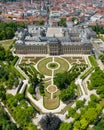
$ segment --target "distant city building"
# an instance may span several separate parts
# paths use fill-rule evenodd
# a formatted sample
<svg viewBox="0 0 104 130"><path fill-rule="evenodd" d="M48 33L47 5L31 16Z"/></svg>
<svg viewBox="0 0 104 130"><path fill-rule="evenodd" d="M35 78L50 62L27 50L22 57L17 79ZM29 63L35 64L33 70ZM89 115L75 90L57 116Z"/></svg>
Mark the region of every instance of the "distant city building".
<svg viewBox="0 0 104 130"><path fill-rule="evenodd" d="M15 45L16 53L21 54L46 54L53 55L70 54L90 54L92 51L92 45L90 42L90 38L92 37L96 37L96 34L91 30L87 28L86 29L78 28L46 28L42 27L28 26L27 30L22 28L17 30L16 35L18 39L15 43Z"/></svg>

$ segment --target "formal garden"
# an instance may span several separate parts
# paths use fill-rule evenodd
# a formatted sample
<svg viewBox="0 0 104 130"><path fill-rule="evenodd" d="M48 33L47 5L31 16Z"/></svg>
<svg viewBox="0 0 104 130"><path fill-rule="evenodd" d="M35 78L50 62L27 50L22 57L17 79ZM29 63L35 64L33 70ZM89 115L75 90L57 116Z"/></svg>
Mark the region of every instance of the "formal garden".
<svg viewBox="0 0 104 130"><path fill-rule="evenodd" d="M66 127L66 130L77 129L81 129L83 130L88 128L90 123L96 124L99 119L99 115L101 115L101 113L103 106L103 102L102 98L104 97L103 90L103 84L104 74L99 68L94 56L93 55L88 57L89 60L91 65L89 68L88 65L83 57L50 57L34 58L39 60L33 64L27 64L27 61L22 64L19 65L24 72L30 77L30 83L31 83L28 91L32 94L34 99L39 100L35 92L34 94L37 85L39 89L38 93L43 97L43 106L48 110L53 110L57 109L60 105L60 101L63 101L63 103L67 104L65 108L59 112L60 114L65 113L68 109L68 112L66 116L66 120L71 118L75 121L71 123L67 123L61 122L61 125L59 126L59 130L64 130ZM87 82L89 90L91 90L95 89L97 93L100 97L95 96L97 95L92 94L89 96L90 100L87 105L85 108L85 105L86 99L80 100L78 100L82 94L81 90L79 86L75 84L75 81L79 75L82 80L84 80L91 72L92 74L89 81L90 82ZM73 109L71 106L75 101L76 100L76 105ZM41 127L45 128L44 127L42 123L43 119L41 119L40 122ZM98 123L98 126L97 126L93 128L96 130L97 127L101 128L100 127ZM50 114L48 118L52 118ZM100 121L103 122L103 119ZM93 114L93 116L89 115ZM47 117L48 116L44 117L47 118ZM35 76L35 81L34 79Z"/></svg>
<svg viewBox="0 0 104 130"><path fill-rule="evenodd" d="M80 96L81 92L82 91L78 88L80 87L72 83L80 74L81 72L85 71L88 66L86 63L85 59L82 57L61 57L57 56L59 57L22 57L22 59L19 65L19 66L26 74L29 78L31 83L29 90L29 91L33 96L35 99L39 100L35 93L36 86L40 87L39 88L39 91L38 91L41 96L43 96L43 104L46 109L52 110L58 108L60 104L60 100L64 101L65 103L68 99L73 100L74 97L76 97ZM33 78L35 77L34 81L36 82L34 84L33 79ZM70 93L71 88L72 90ZM69 93L68 95L66 94ZM72 88L71 87L72 85Z"/></svg>

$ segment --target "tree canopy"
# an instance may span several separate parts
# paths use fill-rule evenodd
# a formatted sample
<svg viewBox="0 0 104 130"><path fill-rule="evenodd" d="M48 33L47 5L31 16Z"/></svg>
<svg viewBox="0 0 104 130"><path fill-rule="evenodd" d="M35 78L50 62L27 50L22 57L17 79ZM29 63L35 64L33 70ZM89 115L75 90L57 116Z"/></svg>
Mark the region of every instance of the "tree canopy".
<svg viewBox="0 0 104 130"><path fill-rule="evenodd" d="M90 86L88 86L92 89L96 89L98 94L102 97L104 97L104 90L103 92L104 88L104 72L98 68L96 68L94 73L91 75L90 79L91 83L90 81Z"/></svg>
<svg viewBox="0 0 104 130"><path fill-rule="evenodd" d="M58 26L62 26L66 27L66 19L64 18L60 18L62 19L58 22Z"/></svg>
<svg viewBox="0 0 104 130"><path fill-rule="evenodd" d="M0 40L4 40L11 39L15 36L15 31L16 33L17 28L21 27L25 27L25 24L23 23L10 22L6 23L8 22L1 22L0 25Z"/></svg>
<svg viewBox="0 0 104 130"><path fill-rule="evenodd" d="M40 120L40 124L43 130L58 130L58 129L60 125L61 121L57 116L50 113L49 114L45 114L47 115Z"/></svg>
<svg viewBox="0 0 104 130"><path fill-rule="evenodd" d="M73 98L75 94L75 90L77 87L73 81L68 88L62 90L60 95L60 99L63 101L65 101L72 98L72 96Z"/></svg>
<svg viewBox="0 0 104 130"><path fill-rule="evenodd" d="M0 129L3 130L19 130L14 123L12 123L9 119L7 115L1 107L0 105Z"/></svg>
<svg viewBox="0 0 104 130"><path fill-rule="evenodd" d="M96 32L97 34L102 33L100 34L104 34L104 27L98 26L92 26L92 30Z"/></svg>

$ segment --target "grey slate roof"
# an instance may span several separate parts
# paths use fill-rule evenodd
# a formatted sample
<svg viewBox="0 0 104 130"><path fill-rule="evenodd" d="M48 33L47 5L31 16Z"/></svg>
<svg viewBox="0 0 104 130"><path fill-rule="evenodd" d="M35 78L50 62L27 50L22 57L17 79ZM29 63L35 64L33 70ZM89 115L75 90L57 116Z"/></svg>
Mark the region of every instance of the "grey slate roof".
<svg viewBox="0 0 104 130"><path fill-rule="evenodd" d="M90 29L86 28L87 29L77 28L78 29L74 28L69 28L71 29L66 28L66 29L64 28L63 30L65 31L65 35L64 37L60 37L58 38L54 36L55 37L45 37L41 36L36 33L35 35L32 35L32 32L28 32L28 29L25 29L21 28L17 30L18 32L18 37L19 41L18 39L15 43L15 45L24 45L22 44L29 45L46 45L48 43L54 43L52 44L57 43L57 44L61 43L63 45L82 45L82 44L86 46L88 44L90 44L90 42L87 36L88 35L90 35L92 31ZM41 29L37 29L37 26L36 29L33 29L37 32L39 32L37 31ZM73 34L78 34L78 37L77 35L73 36ZM31 30L34 28L32 27L30 30ZM82 40L81 41L81 42L78 41Z"/></svg>

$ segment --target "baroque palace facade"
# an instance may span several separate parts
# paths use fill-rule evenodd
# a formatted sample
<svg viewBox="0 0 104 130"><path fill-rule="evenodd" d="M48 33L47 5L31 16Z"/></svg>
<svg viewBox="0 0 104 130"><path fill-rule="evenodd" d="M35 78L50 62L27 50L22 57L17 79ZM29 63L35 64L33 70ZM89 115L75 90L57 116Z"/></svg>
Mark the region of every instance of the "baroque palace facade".
<svg viewBox="0 0 104 130"><path fill-rule="evenodd" d="M44 54L55 55L72 54L90 54L92 51L92 43L91 45L90 40L92 37L96 37L96 34L91 30L87 28L86 29L78 28L47 28L31 26L28 26L28 28L19 28L16 33L16 35L18 39L15 43L15 47L17 55L18 54Z"/></svg>

